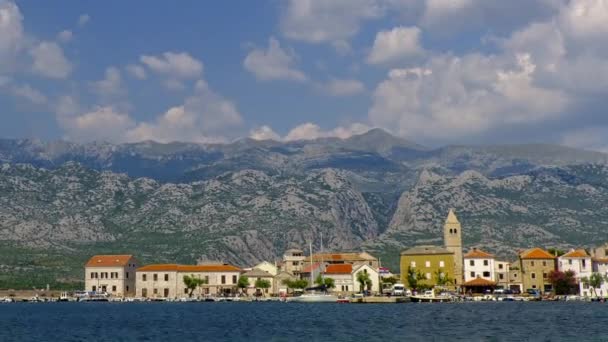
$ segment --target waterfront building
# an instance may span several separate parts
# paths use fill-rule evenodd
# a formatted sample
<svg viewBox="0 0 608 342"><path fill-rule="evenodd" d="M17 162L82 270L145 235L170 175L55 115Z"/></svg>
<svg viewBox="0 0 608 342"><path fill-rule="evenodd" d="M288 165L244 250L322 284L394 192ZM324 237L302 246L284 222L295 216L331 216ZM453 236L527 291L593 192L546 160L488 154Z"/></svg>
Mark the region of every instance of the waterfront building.
<svg viewBox="0 0 608 342"><path fill-rule="evenodd" d="M548 252L540 248L532 248L524 251L519 254L519 266L521 274L523 289L535 289L544 292L548 292L552 291L552 285L548 279L548 274L552 271L556 269L556 258Z"/></svg>
<svg viewBox="0 0 608 342"><path fill-rule="evenodd" d="M242 274L242 276L246 276L249 282L249 286L247 290L247 294L251 295L260 296L265 296L271 294L275 294L276 289L274 280L274 276L268 272L261 269L255 268ZM255 287L256 281L261 280L259 279L268 281L270 283L270 287L266 289L259 288Z"/></svg>
<svg viewBox="0 0 608 342"><path fill-rule="evenodd" d="M592 257L593 267L593 272L598 273L605 277L608 277L608 257ZM604 281L600 288L596 288L595 291L596 295L602 297L608 296L608 282Z"/></svg>
<svg viewBox="0 0 608 342"><path fill-rule="evenodd" d="M353 271L353 266L350 264L331 264L326 267L324 274L324 276L334 279L334 286L333 292L344 294L352 293L354 292Z"/></svg>
<svg viewBox="0 0 608 342"><path fill-rule="evenodd" d="M252 269L257 269L262 270L269 273L273 276L275 276L279 273L279 269L278 268L275 264L265 261L263 261L252 267Z"/></svg>
<svg viewBox="0 0 608 342"><path fill-rule="evenodd" d="M357 293L361 292L361 284L358 280L358 273L367 273L371 281L371 290L370 288L371 293L380 293L380 276L378 270L368 265L360 265L353 268L352 276L354 285L354 292ZM365 291L369 288L365 287Z"/></svg>
<svg viewBox="0 0 608 342"><path fill-rule="evenodd" d="M463 263L462 240L462 232L461 225L452 209L450 209L444 225L444 241L445 249L453 253L453 274L454 284L457 288L463 283Z"/></svg>
<svg viewBox="0 0 608 342"><path fill-rule="evenodd" d="M519 259L509 264L509 271L508 275L509 289L519 293L523 292L522 273L520 268L520 264Z"/></svg>
<svg viewBox="0 0 608 342"><path fill-rule="evenodd" d="M273 286L277 294L282 295L284 295L288 293L288 286L284 283L287 281L292 281L296 279L296 277L292 274L284 271L280 271L277 275L274 276L273 281Z"/></svg>
<svg viewBox="0 0 608 342"><path fill-rule="evenodd" d="M576 250L572 250L558 258L558 269L563 272L570 271L574 272L579 288L579 294L585 296L590 296L591 292L588 286L584 284L580 279L591 276L593 270L593 266L591 256L583 249L578 249Z"/></svg>
<svg viewBox="0 0 608 342"><path fill-rule="evenodd" d="M464 279L465 283L479 278L487 280L496 284L495 267L495 257L491 254L475 248L474 248L464 256Z"/></svg>
<svg viewBox="0 0 608 342"><path fill-rule="evenodd" d="M138 261L131 255L95 255L89 259L85 266L85 291L104 292L116 296L131 296L135 294L135 271L138 266Z"/></svg>
<svg viewBox="0 0 608 342"><path fill-rule="evenodd" d="M423 277L418 282L425 285L432 286L436 285L439 276L442 275L448 278L454 279L455 273L454 252L442 247L434 246L417 246L401 252L400 259L401 282L411 288L412 286L408 281L408 272L415 272Z"/></svg>
<svg viewBox="0 0 608 342"><path fill-rule="evenodd" d="M309 281L310 283L310 280L314 281L318 276L325 268L325 264L318 263L314 263L312 264L308 264L302 268L300 274L299 272L300 279L304 279ZM315 284L310 284L311 287Z"/></svg>
<svg viewBox="0 0 608 342"><path fill-rule="evenodd" d="M355 267L362 265L366 265L370 266L375 269L379 269L379 261L377 258L366 252L348 252L346 253L321 253L313 254L312 259L312 263L322 262L326 264L349 264ZM306 260L307 264L311 261Z"/></svg>
<svg viewBox="0 0 608 342"><path fill-rule="evenodd" d="M223 264L187 265L171 264L155 264L143 266L137 269L136 274L136 280L137 296L152 298L179 298L188 296L189 290L184 283L183 279L186 275L205 280L206 283L195 289L193 293L195 296L208 295L229 295L237 292L237 285L238 279L241 273L241 269L231 265Z"/></svg>
<svg viewBox="0 0 608 342"><path fill-rule="evenodd" d="M497 287L502 288L509 289L511 284L510 283L510 262L504 261L495 260L494 265L495 265L494 272L495 277L494 279L497 283Z"/></svg>
<svg viewBox="0 0 608 342"><path fill-rule="evenodd" d="M304 262L306 258L302 250L293 248L295 249L289 249L284 252L283 259L281 265L283 271L287 272L296 276L300 276L301 271L304 267Z"/></svg>

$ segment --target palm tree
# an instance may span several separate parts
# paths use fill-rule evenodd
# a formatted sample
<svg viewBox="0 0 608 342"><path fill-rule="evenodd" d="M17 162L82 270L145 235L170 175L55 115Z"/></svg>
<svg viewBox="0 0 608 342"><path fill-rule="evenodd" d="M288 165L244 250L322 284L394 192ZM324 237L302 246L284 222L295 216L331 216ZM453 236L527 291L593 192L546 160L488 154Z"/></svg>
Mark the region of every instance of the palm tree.
<svg viewBox="0 0 608 342"><path fill-rule="evenodd" d="M186 286L186 288L190 290L188 295L190 296L188 297L192 297L194 290L198 287L208 282L204 279L198 278L193 275L189 276L184 274L183 281Z"/></svg>

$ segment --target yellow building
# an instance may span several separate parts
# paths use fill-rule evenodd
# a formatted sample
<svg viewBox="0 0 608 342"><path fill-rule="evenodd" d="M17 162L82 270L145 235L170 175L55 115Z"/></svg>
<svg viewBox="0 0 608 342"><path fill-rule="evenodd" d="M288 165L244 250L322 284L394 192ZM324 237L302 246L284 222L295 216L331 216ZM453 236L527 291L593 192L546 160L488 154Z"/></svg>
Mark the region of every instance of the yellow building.
<svg viewBox="0 0 608 342"><path fill-rule="evenodd" d="M531 289L539 290L543 292L549 292L552 290L552 286L548 278L548 274L552 271L556 270L556 258L548 252L540 248L532 248L519 253L519 266L523 288L524 291Z"/></svg>
<svg viewBox="0 0 608 342"><path fill-rule="evenodd" d="M401 280L408 288L412 287L408 280L408 274L415 271L419 278L418 283L429 286L433 286L437 285L439 276L454 280L454 252L448 250L442 247L434 246L417 246L401 252L400 260Z"/></svg>

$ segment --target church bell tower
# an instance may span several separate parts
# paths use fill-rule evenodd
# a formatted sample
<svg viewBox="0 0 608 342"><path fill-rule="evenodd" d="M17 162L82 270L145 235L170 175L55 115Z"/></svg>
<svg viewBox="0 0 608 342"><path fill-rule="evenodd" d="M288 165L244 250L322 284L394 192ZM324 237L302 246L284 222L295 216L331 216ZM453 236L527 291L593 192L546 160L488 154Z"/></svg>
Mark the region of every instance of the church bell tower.
<svg viewBox="0 0 608 342"><path fill-rule="evenodd" d="M455 284L458 288L463 283L463 255L462 250L461 227L460 223L457 218L452 209L450 209L444 225L444 243L446 249L454 253L454 276Z"/></svg>

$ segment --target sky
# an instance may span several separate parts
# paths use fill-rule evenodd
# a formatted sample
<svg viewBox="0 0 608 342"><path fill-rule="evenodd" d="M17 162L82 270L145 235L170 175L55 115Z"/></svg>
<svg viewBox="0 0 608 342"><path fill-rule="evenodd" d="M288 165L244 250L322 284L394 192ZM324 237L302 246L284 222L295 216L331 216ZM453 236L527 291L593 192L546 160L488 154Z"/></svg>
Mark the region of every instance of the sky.
<svg viewBox="0 0 608 342"><path fill-rule="evenodd" d="M268 0L182 1L0 0L0 137L51 140L128 142L149 141L227 142L244 137L285 141L334 136L344 138L377 127L402 137L425 145L545 142L608 152L608 0Z"/></svg>

